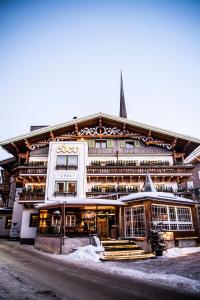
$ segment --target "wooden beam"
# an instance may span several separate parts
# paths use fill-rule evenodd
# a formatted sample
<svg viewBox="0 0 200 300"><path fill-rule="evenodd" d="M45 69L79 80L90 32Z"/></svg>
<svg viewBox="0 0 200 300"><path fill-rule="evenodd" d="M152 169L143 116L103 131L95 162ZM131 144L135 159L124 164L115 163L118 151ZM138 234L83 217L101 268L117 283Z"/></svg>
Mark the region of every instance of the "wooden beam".
<svg viewBox="0 0 200 300"><path fill-rule="evenodd" d="M126 124L124 122L123 127L123 132L125 132L126 128Z"/></svg>
<svg viewBox="0 0 200 300"><path fill-rule="evenodd" d="M55 139L55 135L54 135L53 131L50 131L50 137L53 141Z"/></svg>
<svg viewBox="0 0 200 300"><path fill-rule="evenodd" d="M99 120L99 125L101 128L102 124L102 117L100 115Z"/></svg>
<svg viewBox="0 0 200 300"><path fill-rule="evenodd" d="M27 139L24 140L25 142L26 147L30 150L31 149L31 145Z"/></svg>
<svg viewBox="0 0 200 300"><path fill-rule="evenodd" d="M75 123L75 130L78 137L79 134L78 125L79 124Z"/></svg>
<svg viewBox="0 0 200 300"><path fill-rule="evenodd" d="M174 138L171 144L173 149L174 148L175 148L177 142L177 138Z"/></svg>
<svg viewBox="0 0 200 300"><path fill-rule="evenodd" d="M20 153L20 151L18 147L15 143L12 142L11 144L15 149L17 153Z"/></svg>
<svg viewBox="0 0 200 300"><path fill-rule="evenodd" d="M27 177L31 180L32 183L35 183L35 180L30 176Z"/></svg>
<svg viewBox="0 0 200 300"><path fill-rule="evenodd" d="M185 146L184 145L183 151L185 151L187 147L188 147L191 142L192 141L188 141Z"/></svg>

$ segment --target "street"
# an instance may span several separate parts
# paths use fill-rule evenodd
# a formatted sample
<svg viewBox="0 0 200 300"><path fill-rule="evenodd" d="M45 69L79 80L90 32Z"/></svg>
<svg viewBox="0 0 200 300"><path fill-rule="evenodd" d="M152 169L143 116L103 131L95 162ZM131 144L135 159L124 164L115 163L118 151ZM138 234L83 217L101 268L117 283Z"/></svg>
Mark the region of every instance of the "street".
<svg viewBox="0 0 200 300"><path fill-rule="evenodd" d="M92 299L96 300L121 299L160 299L165 300L176 299L199 299L198 295L184 292L181 292L181 286L179 290L163 288L155 285L147 284L141 280L125 278L118 275L104 273L97 270L93 270L77 266L70 263L57 260L48 256L45 256L37 252L33 252L26 248L22 248L17 242L7 242L0 239L0 299L65 299L88 300Z"/></svg>

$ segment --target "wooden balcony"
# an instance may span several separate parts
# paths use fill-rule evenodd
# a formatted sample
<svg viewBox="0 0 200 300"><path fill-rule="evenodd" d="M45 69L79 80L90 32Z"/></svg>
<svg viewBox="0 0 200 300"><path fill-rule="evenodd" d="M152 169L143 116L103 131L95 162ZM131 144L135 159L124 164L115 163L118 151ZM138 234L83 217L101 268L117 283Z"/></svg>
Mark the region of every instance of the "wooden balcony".
<svg viewBox="0 0 200 300"><path fill-rule="evenodd" d="M123 192L115 192L117 193L109 192L86 192L86 196L87 198L91 198L96 197L106 199L111 199L116 200L123 196L130 194L131 193Z"/></svg>
<svg viewBox="0 0 200 300"><path fill-rule="evenodd" d="M21 192L23 193L19 193L19 201L22 202L30 202L28 201L35 202L43 202L45 198L45 193L43 192Z"/></svg>
<svg viewBox="0 0 200 300"><path fill-rule="evenodd" d="M147 173L158 176L191 176L192 172L193 166L189 165L177 165L173 166L163 166L165 167L157 166L126 166L113 166L115 167L109 166L88 166L87 169L87 175L90 176L96 175L99 176L109 176L107 175L116 176L121 175L142 176L146 176Z"/></svg>
<svg viewBox="0 0 200 300"><path fill-rule="evenodd" d="M15 169L18 174L18 176L31 176L29 175L38 176L46 176L47 171L47 167L40 167L20 166L22 167L18 167Z"/></svg>

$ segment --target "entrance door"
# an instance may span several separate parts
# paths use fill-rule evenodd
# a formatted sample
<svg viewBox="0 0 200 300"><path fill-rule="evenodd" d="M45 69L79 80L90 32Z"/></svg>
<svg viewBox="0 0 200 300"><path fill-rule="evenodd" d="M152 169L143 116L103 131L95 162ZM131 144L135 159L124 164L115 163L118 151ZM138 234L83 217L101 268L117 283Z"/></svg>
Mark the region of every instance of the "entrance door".
<svg viewBox="0 0 200 300"><path fill-rule="evenodd" d="M101 217L97 217L97 233L101 235L100 236L104 238L108 238L109 236L108 220L108 216L99 216Z"/></svg>

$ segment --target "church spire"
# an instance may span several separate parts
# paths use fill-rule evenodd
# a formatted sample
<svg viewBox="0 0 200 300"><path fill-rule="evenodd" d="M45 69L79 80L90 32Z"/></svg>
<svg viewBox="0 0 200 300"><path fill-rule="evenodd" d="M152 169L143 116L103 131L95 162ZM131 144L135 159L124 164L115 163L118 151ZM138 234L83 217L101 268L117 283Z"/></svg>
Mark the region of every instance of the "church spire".
<svg viewBox="0 0 200 300"><path fill-rule="evenodd" d="M125 118L127 118L126 106L125 101L124 93L123 84L122 71L121 73L121 77L120 92L120 111L119 116Z"/></svg>
<svg viewBox="0 0 200 300"><path fill-rule="evenodd" d="M150 175L148 174L150 173L147 173L145 181L143 188L143 192L157 192L156 188L154 186Z"/></svg>

